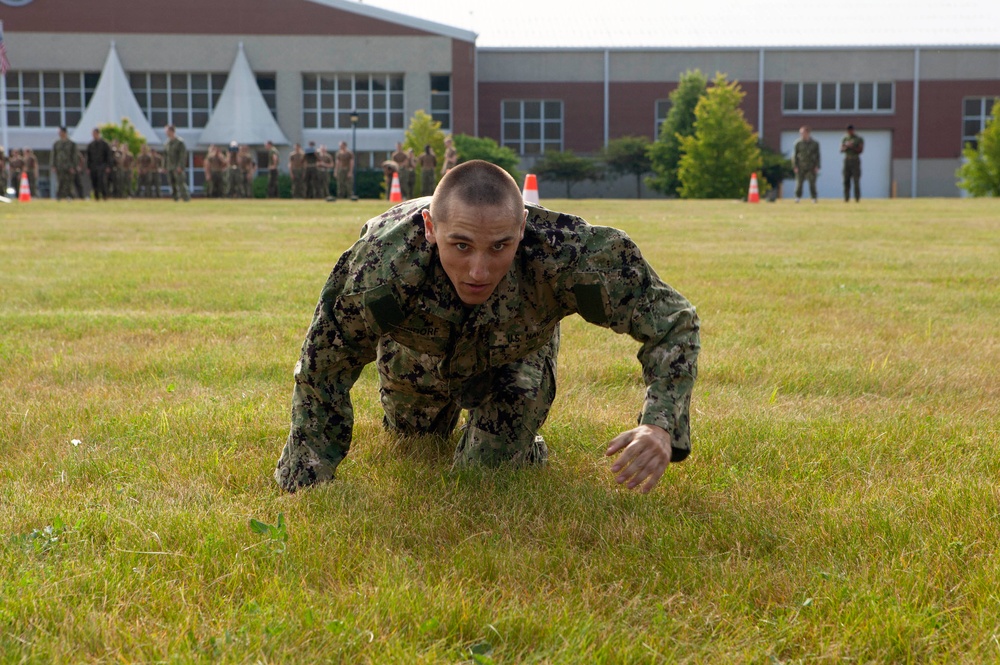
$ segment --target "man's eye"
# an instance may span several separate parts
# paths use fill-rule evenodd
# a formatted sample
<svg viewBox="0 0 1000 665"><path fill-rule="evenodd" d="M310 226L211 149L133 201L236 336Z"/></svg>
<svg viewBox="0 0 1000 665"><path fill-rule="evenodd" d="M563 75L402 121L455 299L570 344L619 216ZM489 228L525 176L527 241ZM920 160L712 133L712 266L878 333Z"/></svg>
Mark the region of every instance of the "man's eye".
<svg viewBox="0 0 1000 665"><path fill-rule="evenodd" d="M454 247L460 251L464 251L468 249L468 245L465 243L456 243Z"/></svg>
<svg viewBox="0 0 1000 665"><path fill-rule="evenodd" d="M493 250L496 251L501 251L505 248L506 244L507 243L497 243L493 245Z"/></svg>

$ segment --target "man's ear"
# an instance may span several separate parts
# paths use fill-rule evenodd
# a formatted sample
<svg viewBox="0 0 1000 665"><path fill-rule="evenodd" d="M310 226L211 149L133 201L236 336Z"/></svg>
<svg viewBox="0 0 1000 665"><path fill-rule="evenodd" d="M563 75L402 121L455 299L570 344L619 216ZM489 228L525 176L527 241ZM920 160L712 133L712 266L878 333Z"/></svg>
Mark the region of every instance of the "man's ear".
<svg viewBox="0 0 1000 665"><path fill-rule="evenodd" d="M432 218L429 210L425 208L422 212L424 223L425 237L430 245L436 245L436 240L435 231Z"/></svg>
<svg viewBox="0 0 1000 665"><path fill-rule="evenodd" d="M526 222L528 214L528 211L525 207L522 222L520 228L519 240L523 240L526 228Z"/></svg>

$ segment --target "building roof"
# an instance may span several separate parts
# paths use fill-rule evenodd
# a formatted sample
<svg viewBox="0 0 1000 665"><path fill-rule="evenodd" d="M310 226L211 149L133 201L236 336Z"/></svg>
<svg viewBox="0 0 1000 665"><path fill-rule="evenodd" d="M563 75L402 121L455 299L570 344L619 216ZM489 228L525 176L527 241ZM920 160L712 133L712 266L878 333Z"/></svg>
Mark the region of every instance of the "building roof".
<svg viewBox="0 0 1000 665"><path fill-rule="evenodd" d="M363 3L350 0L308 0L317 4L344 11L350 12L371 18L412 28L464 41L475 42L477 37L475 32L463 29L444 23L440 23L425 19ZM415 7L419 11L419 3Z"/></svg>
<svg viewBox="0 0 1000 665"><path fill-rule="evenodd" d="M103 124L120 124L123 118L128 118L135 128L151 145L157 145L162 142L146 118L132 91L130 84L120 61L114 41L111 41L108 55L97 85L84 113L70 137L76 143L89 143L92 139L92 129Z"/></svg>
<svg viewBox="0 0 1000 665"><path fill-rule="evenodd" d="M285 145L289 143L270 111L260 91L241 42L225 85L208 122L200 135L199 144L227 144L234 140L241 144L262 145L269 140L276 144Z"/></svg>

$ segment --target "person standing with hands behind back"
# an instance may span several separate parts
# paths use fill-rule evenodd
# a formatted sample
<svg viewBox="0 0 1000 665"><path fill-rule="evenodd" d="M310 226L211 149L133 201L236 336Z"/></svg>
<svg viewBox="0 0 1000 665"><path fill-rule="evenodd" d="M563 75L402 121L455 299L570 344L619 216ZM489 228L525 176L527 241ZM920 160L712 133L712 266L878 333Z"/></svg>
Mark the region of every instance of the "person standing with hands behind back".
<svg viewBox="0 0 1000 665"><path fill-rule="evenodd" d="M851 183L853 180L856 203L860 201L860 183L861 169L860 156L864 148L864 139L855 133L854 125L848 125L846 129L847 133L842 140L840 149L844 156L843 171L844 201L849 203Z"/></svg>

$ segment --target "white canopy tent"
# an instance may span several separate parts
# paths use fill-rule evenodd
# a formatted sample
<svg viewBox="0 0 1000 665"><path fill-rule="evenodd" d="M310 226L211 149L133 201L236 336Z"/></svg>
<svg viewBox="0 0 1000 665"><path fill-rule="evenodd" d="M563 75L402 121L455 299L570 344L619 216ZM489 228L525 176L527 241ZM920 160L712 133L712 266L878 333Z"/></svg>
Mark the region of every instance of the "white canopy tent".
<svg viewBox="0 0 1000 665"><path fill-rule="evenodd" d="M235 141L241 144L262 145L269 140L276 144L285 145L289 143L272 114L260 91L241 42L226 83L209 120L200 136L199 143L203 145L216 144L226 144Z"/></svg>
<svg viewBox="0 0 1000 665"><path fill-rule="evenodd" d="M127 77L119 59L114 41L112 40L109 53L97 85L84 113L70 137L75 143L86 144L92 140L92 130L102 124L110 123L119 124L126 117L137 131L152 145L159 145L161 140L145 116L133 93Z"/></svg>

